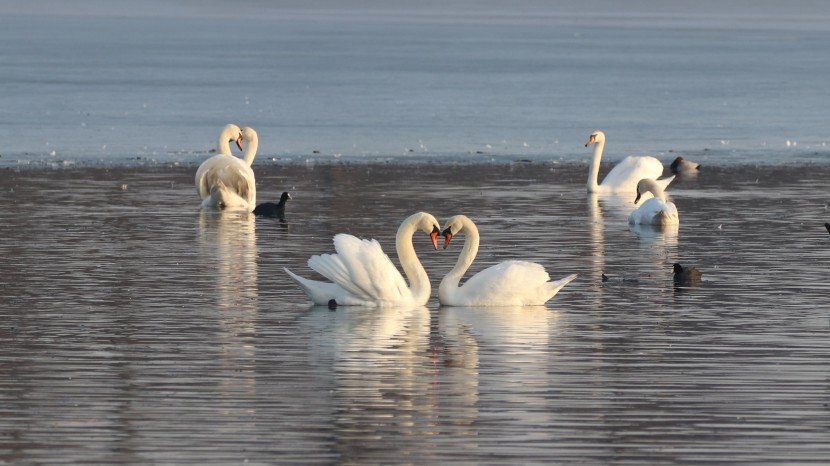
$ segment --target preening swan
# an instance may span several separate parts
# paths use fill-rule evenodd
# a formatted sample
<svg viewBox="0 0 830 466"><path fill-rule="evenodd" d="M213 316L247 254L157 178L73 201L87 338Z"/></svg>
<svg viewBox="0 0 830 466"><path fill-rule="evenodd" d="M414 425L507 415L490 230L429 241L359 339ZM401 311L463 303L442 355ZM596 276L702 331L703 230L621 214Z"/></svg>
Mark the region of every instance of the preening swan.
<svg viewBox="0 0 830 466"><path fill-rule="evenodd" d="M658 159L648 156L628 156L619 163L607 174L602 183L598 185L598 177L601 159L605 142L605 134L601 131L594 131L590 136L585 146L595 145L592 161L590 165L587 186L588 192L607 193L634 192L639 181L644 178L651 178L657 181L664 190L674 178L674 176L657 180L663 173L663 165Z"/></svg>
<svg viewBox="0 0 830 466"><path fill-rule="evenodd" d="M404 220L397 231L396 248L399 260L410 286L375 240L362 240L347 234L337 234L334 238L335 254L314 255L309 260L307 265L334 283L306 279L284 269L316 305L327 305L332 298L337 305L382 306L425 305L430 297L431 287L427 274L417 257L411 240L416 231L423 231L430 236L433 246L437 250L437 238L440 231L438 221L429 213L419 212Z"/></svg>
<svg viewBox="0 0 830 466"><path fill-rule="evenodd" d="M477 253L479 244L479 235L476 225L465 215L456 215L448 221L442 233L445 238L444 248L447 248L453 236L461 233L465 234L465 243L455 266L442 280L439 287L439 300L442 305L451 306L514 306L543 305L557 294L559 290L578 276L573 274L554 282L549 281L550 277L541 264L531 262L511 260L490 267L469 278L463 285L459 286L460 280L472 263Z"/></svg>
<svg viewBox="0 0 830 466"><path fill-rule="evenodd" d="M238 208L253 210L256 202L256 194L255 177L251 167L258 148L258 137L255 131L249 127L241 129L235 125L229 123L220 134L217 146L217 154L201 164L196 174L195 181L197 190L202 198L202 208ZM241 149L243 140L247 142L243 154L243 160L231 155L229 143L234 140Z"/></svg>
<svg viewBox="0 0 830 466"><path fill-rule="evenodd" d="M679 221L678 211L673 203L667 201L664 192L656 180L651 179L642 179L637 185L637 194L634 202L637 204L644 193L649 192L654 196L650 199L646 200L641 206L630 214L629 219L629 224L640 225L655 225L659 226L678 225Z"/></svg>

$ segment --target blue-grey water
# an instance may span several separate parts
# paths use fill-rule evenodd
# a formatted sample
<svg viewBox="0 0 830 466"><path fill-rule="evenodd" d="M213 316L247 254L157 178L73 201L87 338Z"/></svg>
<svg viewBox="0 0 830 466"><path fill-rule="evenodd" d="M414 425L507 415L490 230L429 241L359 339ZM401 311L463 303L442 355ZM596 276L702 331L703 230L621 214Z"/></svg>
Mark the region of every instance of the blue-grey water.
<svg viewBox="0 0 830 466"><path fill-rule="evenodd" d="M830 355L828 194L827 62L829 34L823 5L800 1L803 12L766 9L642 13L541 9L522 1L513 12L490 4L464 12L425 8L284 9L267 2L239 2L242 13L217 17L218 3L206 2L204 10L182 1L175 9L117 14L111 3L79 2L98 11L73 11L60 2L43 1L0 6L0 125L6 135L0 159L0 464L826 464L830 453ZM313 254L332 252L332 235L345 232L378 239L394 261L394 232L402 219L421 209L443 221L460 212L469 215L481 229L482 246L471 272L506 259L541 262L555 279L574 272L580 275L544 307L490 309L439 307L436 288L461 247L434 252L425 236L414 241L434 288L428 306L402 309L314 308L282 268L313 277L305 262ZM680 153L705 165L698 175L677 178L668 190L680 213L680 228L666 231L628 227L633 198L586 195L586 136L598 127L609 136L602 172L629 153L651 153L667 164ZM192 177L226 122L256 127L262 144L254 165L260 202L292 192L284 220L256 218L248 214L200 212ZM675 287L670 272L674 261L703 270L700 286Z"/></svg>
<svg viewBox="0 0 830 466"><path fill-rule="evenodd" d="M830 101L829 62L821 59L830 46L830 8L801 0L782 12L753 1L734 10L718 4L705 11L663 13L658 3L653 14L636 3L629 9L603 4L543 6L530 10L471 4L451 11L410 8L397 13L382 8L298 10L266 5L237 12L208 6L173 16L163 2L144 14L97 16L52 1L54 10L71 14L7 14L0 16L0 122L8 135L1 151L3 166L25 163L134 162L137 158L195 163L214 146L219 129L228 122L256 127L261 137L260 155L296 160L349 158L428 157L482 158L508 156L577 160L585 156L582 146L592 130L603 129L609 137L606 156L615 161L632 153L665 153L672 149L720 163L755 161L776 162L826 160L830 138L825 111Z"/></svg>

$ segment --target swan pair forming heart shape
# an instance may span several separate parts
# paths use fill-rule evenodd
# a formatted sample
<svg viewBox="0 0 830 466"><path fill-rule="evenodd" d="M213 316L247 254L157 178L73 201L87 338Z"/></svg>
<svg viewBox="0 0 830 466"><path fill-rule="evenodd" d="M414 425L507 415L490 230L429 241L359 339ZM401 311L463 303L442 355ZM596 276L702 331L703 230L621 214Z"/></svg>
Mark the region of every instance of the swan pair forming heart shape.
<svg viewBox="0 0 830 466"><path fill-rule="evenodd" d="M459 282L474 260L479 246L479 234L474 222L464 215L458 215L451 218L442 230L434 216L421 211L402 221L396 236L396 248L400 262L410 286L375 240L362 240L346 233L334 236L335 254L312 255L307 264L332 282L325 282L306 279L284 269L316 305L329 305L332 300L338 305L380 306L425 305L429 299L431 291L429 279L414 250L411 237L418 231L427 232L437 250L437 235L443 230L446 248L454 235L465 235L465 244L454 267L442 280L439 287L439 302L447 306L514 306L543 305L568 283L577 277L575 273L552 283L543 266L533 262L510 260L490 267L478 273L459 286Z"/></svg>
<svg viewBox="0 0 830 466"><path fill-rule="evenodd" d="M195 182L197 190L202 200L201 208L254 210L256 203L256 190L255 177L251 166L258 150L258 136L255 130L249 127L241 128L233 124L228 124L223 129L218 139L217 146L217 154L204 161L199 167L195 176ZM233 156L230 147L230 141L235 141L239 149L243 151L242 159ZM248 143L244 150L242 144L243 140Z"/></svg>

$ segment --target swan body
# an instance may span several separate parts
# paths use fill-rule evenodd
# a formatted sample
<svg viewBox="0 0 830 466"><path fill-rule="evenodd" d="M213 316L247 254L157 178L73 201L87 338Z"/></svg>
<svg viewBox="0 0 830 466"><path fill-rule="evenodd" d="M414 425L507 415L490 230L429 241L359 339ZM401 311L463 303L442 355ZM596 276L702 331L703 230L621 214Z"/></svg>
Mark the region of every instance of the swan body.
<svg viewBox="0 0 830 466"><path fill-rule="evenodd" d="M477 227L469 218L463 215L456 215L448 221L443 231L445 242L444 249L448 246L453 235L464 233L465 237L464 246L455 266L442 280L439 287L439 300L442 305L451 306L516 306L543 305L552 298L567 284L576 278L576 273L551 283L550 277L542 265L532 262L513 260L503 262L485 269L468 279L463 285L459 286L460 279L469 268L477 254L479 243L479 235Z"/></svg>
<svg viewBox="0 0 830 466"><path fill-rule="evenodd" d="M601 184L598 184L598 176L600 164L605 142L605 134L601 131L595 131L590 136L585 146L595 145L592 161L589 168L589 174L587 184L587 191L593 193L611 193L634 192L639 181L644 178L656 179L662 189L666 189L674 178L673 176L658 180L663 171L663 165L658 159L648 156L628 156L620 162L606 175Z"/></svg>
<svg viewBox="0 0 830 466"><path fill-rule="evenodd" d="M440 231L438 221L429 213L419 212L404 220L397 231L396 248L401 265L410 282L409 286L376 240L363 240L347 234L337 234L334 238L335 254L312 255L307 264L332 282L325 282L306 279L284 269L316 305L328 305L332 299L337 305L356 306L379 306L425 305L430 297L431 287L427 274L417 257L412 242L412 236L419 230L430 235L433 245L437 250L437 237Z"/></svg>
<svg viewBox="0 0 830 466"><path fill-rule="evenodd" d="M254 173L251 167L258 148L258 137L255 131L248 127L241 129L237 125L229 124L224 128L219 137L217 147L217 154L203 162L197 171L195 178L196 187L203 201L201 207L221 209L228 208L242 208L252 211L256 203L256 190ZM235 140L238 147L242 148L242 140L246 141L242 160L231 154L229 143Z"/></svg>
<svg viewBox="0 0 830 466"><path fill-rule="evenodd" d="M696 173L700 169L700 165L698 163L687 160L679 156L671 163L670 168L671 172L677 174L692 173Z"/></svg>
<svg viewBox="0 0 830 466"><path fill-rule="evenodd" d="M630 214L629 219L629 224L640 225L654 225L658 226L679 225L679 219L678 212L675 205L671 202L667 201L664 191L656 180L646 178L641 180L637 185L637 195L635 199L635 205L639 202L644 193L649 192L654 196L647 200L637 209Z"/></svg>

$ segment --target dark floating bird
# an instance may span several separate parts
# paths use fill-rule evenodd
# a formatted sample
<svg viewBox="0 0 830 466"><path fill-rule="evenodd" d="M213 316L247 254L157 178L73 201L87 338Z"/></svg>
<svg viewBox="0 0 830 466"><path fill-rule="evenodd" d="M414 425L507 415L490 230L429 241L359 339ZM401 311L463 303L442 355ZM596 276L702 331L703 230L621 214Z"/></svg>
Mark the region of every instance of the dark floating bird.
<svg viewBox="0 0 830 466"><path fill-rule="evenodd" d="M825 226L829 233L830 233L830 223L825 223Z"/></svg>
<svg viewBox="0 0 830 466"><path fill-rule="evenodd" d="M677 157L670 166L671 173L678 174L696 172L700 169L700 165L694 162L686 160L682 157Z"/></svg>
<svg viewBox="0 0 830 466"><path fill-rule="evenodd" d="M258 216L272 217L284 219L286 202L292 198L289 192L283 192L280 199L279 203L264 203L260 204L254 209L253 213Z"/></svg>
<svg viewBox="0 0 830 466"><path fill-rule="evenodd" d="M328 309L332 310L336 310L336 309L338 305L335 299L330 299L327 304L328 305Z"/></svg>
<svg viewBox="0 0 830 466"><path fill-rule="evenodd" d="M700 284L702 273L694 267L683 267L678 263L673 263L673 276L675 285L690 286L694 286Z"/></svg>

